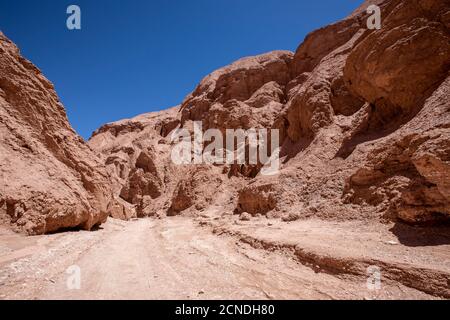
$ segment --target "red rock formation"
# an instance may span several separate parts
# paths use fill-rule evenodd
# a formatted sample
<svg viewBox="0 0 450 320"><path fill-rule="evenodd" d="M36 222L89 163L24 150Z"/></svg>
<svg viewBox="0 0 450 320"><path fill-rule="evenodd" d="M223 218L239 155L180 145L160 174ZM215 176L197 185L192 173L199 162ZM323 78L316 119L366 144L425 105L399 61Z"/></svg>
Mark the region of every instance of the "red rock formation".
<svg viewBox="0 0 450 320"><path fill-rule="evenodd" d="M370 219L391 218L413 223L448 220L450 207L448 194L449 158L449 99L448 74L450 65L449 4L442 0L413 1L395 0L368 1L344 20L311 33L294 53L276 51L255 57L244 58L207 76L182 104L178 115L172 114L161 121L168 124L168 129L151 133L153 141L166 137L168 132L178 124L190 129L194 120L202 121L203 129L216 128L221 130L239 128L278 128L282 139L282 168L277 176L266 177L258 174L261 166L239 165L225 166L222 171L204 169L211 177L199 180L195 167L172 168L170 172L184 173L164 178L173 184L168 195L162 195L168 202L165 206L172 213L195 210L195 203L220 205L224 212L231 211L282 217L287 220L313 216L330 219ZM368 4L378 4L382 10L382 29L369 31L366 25ZM105 154L105 149L95 147L101 133L94 136L92 146ZM120 138L111 140L120 145ZM166 156L164 163L170 166ZM218 177L220 188L215 182Z"/></svg>
<svg viewBox="0 0 450 320"><path fill-rule="evenodd" d="M449 30L450 4L444 0L373 0L366 2L346 19L311 33L294 53L279 51L242 59L207 76L179 107L105 125L95 132L88 145L99 153L110 177L114 196L120 198L111 204L105 171L84 145L76 139L49 84L32 65L23 60L8 41L2 40L1 88L3 141L1 145L11 157L2 161L2 174L12 182L24 169L17 166L29 162L34 176L46 176L43 180L61 184L57 192L44 183L23 184L7 183L1 191L2 206L8 217L22 225L29 220L16 217L24 216L47 221L39 232L88 222L87 228L103 219L107 211L114 217L125 219L139 216L211 213L220 214L243 213L243 218L259 214L291 220L312 216L324 219L399 220L410 223L449 221L450 211L450 104L450 34ZM193 132L193 121L202 121L203 129L278 128L281 136L281 169L274 177L260 175L261 165L175 165L170 158L172 147L171 132L180 126ZM12 195L15 191L26 192L25 200L36 194L55 198L59 208L76 208L81 202L84 209L54 214L52 210L42 215L34 206L41 200L23 203ZM377 3L382 9L382 29L370 30L366 27L368 5ZM73 223L58 222L65 216L75 218ZM88 219L99 208L101 219ZM26 128L24 137L16 131L17 127ZM43 152L34 153L36 143ZM61 179L61 172L67 172L66 179Z"/></svg>
<svg viewBox="0 0 450 320"><path fill-rule="evenodd" d="M32 234L40 234L67 228L77 228L90 229L94 226L104 222L115 204L113 200L108 176L103 165L94 153L73 130L68 123L64 109L54 91L53 85L47 80L35 66L21 56L16 46L0 32L0 195L0 221L12 225L14 229Z"/></svg>
<svg viewBox="0 0 450 320"><path fill-rule="evenodd" d="M147 114L131 119L105 125L95 132L89 142L90 146L99 152L112 178L115 196L119 197L126 208L125 212L120 210L111 215L116 218L129 219L129 218L155 215L169 208L167 186L176 185L178 177L177 171L170 161L170 136L167 137L177 123L176 117L179 109L173 108L164 112Z"/></svg>

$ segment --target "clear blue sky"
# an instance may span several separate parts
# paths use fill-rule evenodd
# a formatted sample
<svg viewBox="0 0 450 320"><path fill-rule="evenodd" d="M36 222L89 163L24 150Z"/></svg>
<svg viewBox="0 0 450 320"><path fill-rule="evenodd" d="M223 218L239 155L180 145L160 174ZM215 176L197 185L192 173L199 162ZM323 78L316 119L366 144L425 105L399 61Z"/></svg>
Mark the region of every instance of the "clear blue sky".
<svg viewBox="0 0 450 320"><path fill-rule="evenodd" d="M244 56L254 55L273 50L295 50L307 33L344 17L361 4L361 0L157 0L0 0L0 29L19 46L23 55L39 67L47 78L54 83L58 94L66 108L69 119L76 131L86 139L102 124L147 112L164 109L179 104L204 76L216 69ZM82 30L70 32L66 27L66 10L69 4L79 4L82 14Z"/></svg>

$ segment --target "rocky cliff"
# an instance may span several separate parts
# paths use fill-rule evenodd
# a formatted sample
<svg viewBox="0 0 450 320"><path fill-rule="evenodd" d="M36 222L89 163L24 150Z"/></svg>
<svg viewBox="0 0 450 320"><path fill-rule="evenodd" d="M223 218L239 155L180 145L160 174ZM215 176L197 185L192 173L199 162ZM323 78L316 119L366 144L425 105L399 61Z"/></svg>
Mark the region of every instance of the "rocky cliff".
<svg viewBox="0 0 450 320"><path fill-rule="evenodd" d="M112 175L116 177L114 186L117 194L136 209L136 216L213 213L220 215L264 215L290 220L314 216L325 219L384 219L422 224L449 220L450 212L449 182L450 178L450 77L450 4L443 0L382 0L366 2L346 19L311 33L295 52L279 51L242 59L208 75L180 105L170 110L105 125L95 132L88 144L99 152ZM261 175L259 165L194 165L176 166L170 160L170 132L178 127L187 128L192 132L193 121L201 121L204 129L275 128L280 130L282 144L280 153L282 164L279 174L272 176ZM382 29L367 29L367 6L376 3L382 8ZM126 213L118 212L116 217L125 217Z"/></svg>
<svg viewBox="0 0 450 320"><path fill-rule="evenodd" d="M104 125L94 133L87 146L72 130L52 86L32 64L21 57L16 47L2 35L0 39L0 107L1 153L0 218L16 228L35 234L73 227L89 228L105 220L108 215L122 219L150 216L185 215L232 216L239 213L244 220L256 215L280 218L287 221L311 217L335 220L399 221L416 224L426 224L450 221L450 4L445 0L368 0L346 19L310 33L295 52L279 51L242 59L208 75L180 105L170 109ZM223 132L227 129L271 128L280 130L281 146L281 167L278 174L269 176L261 175L261 164L175 165L169 156L174 145L170 135L176 128L184 128L193 133L193 121L201 121L204 130L214 128ZM382 14L382 29L368 30L366 22L369 16L366 11L369 4L379 4Z"/></svg>
<svg viewBox="0 0 450 320"><path fill-rule="evenodd" d="M17 47L0 32L0 195L0 221L11 226L16 230L32 234L41 234L69 228L90 229L106 220L114 204L109 178L103 164L96 155L74 131L69 124L63 107L59 101L52 85L33 64L21 56Z"/></svg>

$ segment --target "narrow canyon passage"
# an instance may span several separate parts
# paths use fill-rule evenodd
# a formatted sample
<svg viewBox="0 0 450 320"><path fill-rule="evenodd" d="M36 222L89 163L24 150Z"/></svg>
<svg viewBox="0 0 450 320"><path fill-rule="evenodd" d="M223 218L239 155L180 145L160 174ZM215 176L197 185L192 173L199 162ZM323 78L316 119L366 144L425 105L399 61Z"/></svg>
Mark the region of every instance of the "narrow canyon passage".
<svg viewBox="0 0 450 320"><path fill-rule="evenodd" d="M375 294L367 289L365 278L347 275L340 277L322 272L318 272L300 263L287 253L256 249L231 236L213 234L209 227L201 227L198 222L188 218L177 217L163 220L145 219L127 222L111 219L96 232L77 231L34 237L25 237L2 230L0 234L1 241L0 256L0 299L26 298L33 299L320 299L336 299L340 298L359 299L386 298L433 298L424 293L398 284L385 284L382 290ZM74 265L80 268L80 289L68 289L67 282L71 275L66 272L69 267Z"/></svg>
<svg viewBox="0 0 450 320"><path fill-rule="evenodd" d="M293 1L290 5L239 3L239 9L215 3L210 14L189 5L182 16L196 23L174 19L173 8L148 7L148 1L130 6L85 6L90 26L82 31L67 29L63 22L64 7L47 5L37 16L30 6L0 5L0 226L0 300L27 299L187 299L191 300L302 299L393 299L450 299L450 0L363 0L342 2L318 0L311 7L308 1ZM116 17L133 22L100 29L102 17ZM156 28L142 28L138 21L159 11ZM42 11L49 16L36 22Z"/></svg>

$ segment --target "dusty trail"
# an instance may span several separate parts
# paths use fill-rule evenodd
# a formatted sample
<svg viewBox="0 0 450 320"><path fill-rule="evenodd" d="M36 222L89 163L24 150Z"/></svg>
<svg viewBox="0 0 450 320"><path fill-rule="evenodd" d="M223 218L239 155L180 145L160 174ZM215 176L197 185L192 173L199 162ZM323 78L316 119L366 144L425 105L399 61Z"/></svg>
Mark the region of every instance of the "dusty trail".
<svg viewBox="0 0 450 320"><path fill-rule="evenodd" d="M28 298L33 299L314 299L415 298L431 298L424 293L398 284L384 286L382 291L375 293L366 288L366 279L350 276L338 277L325 273L318 272L297 262L288 254L255 249L231 236L213 234L210 229L199 226L197 222L186 218L172 218L161 220L146 219L128 222L110 219L101 229L94 232L71 232L35 237L24 237L3 231L0 235L0 299ZM66 269L73 264L79 266L81 271L81 286L79 290L68 290Z"/></svg>

